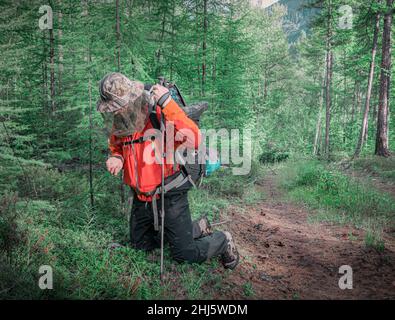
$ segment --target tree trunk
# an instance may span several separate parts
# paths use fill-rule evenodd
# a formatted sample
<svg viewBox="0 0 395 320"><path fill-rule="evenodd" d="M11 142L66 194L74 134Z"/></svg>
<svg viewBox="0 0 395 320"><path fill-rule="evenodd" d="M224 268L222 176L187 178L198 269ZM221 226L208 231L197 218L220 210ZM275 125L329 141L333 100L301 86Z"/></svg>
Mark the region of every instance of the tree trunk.
<svg viewBox="0 0 395 320"><path fill-rule="evenodd" d="M372 88L374 76L375 63L375 59L377 51L377 47L378 37L380 26L380 14L379 11L376 15L374 32L372 49L371 54L371 59L369 75L368 80L367 90L365 103L365 107L360 133L353 159L359 156L363 145L367 136L367 130L369 113Z"/></svg>
<svg viewBox="0 0 395 320"><path fill-rule="evenodd" d="M206 61L207 41L208 24L207 9L207 0L204 0L203 3L203 40L202 51L203 49L202 56L202 96L206 95L205 94L206 73Z"/></svg>
<svg viewBox="0 0 395 320"><path fill-rule="evenodd" d="M161 30L159 44L159 48L157 54L157 61L156 78L162 76L161 59L162 52L162 48L164 43L165 30L166 22L166 10L163 10L163 16L161 24Z"/></svg>
<svg viewBox="0 0 395 320"><path fill-rule="evenodd" d="M264 87L263 91L264 89L263 98L264 102L266 101L268 94L268 77L267 72L265 69L264 76Z"/></svg>
<svg viewBox="0 0 395 320"><path fill-rule="evenodd" d="M176 44L175 35L176 31L175 20L175 12L176 4L174 0L172 3L172 9L171 28L171 48L170 75L170 79L171 83L173 81L174 65L175 56L176 48Z"/></svg>
<svg viewBox="0 0 395 320"><path fill-rule="evenodd" d="M331 23L332 15L332 10L331 8L332 4L330 0L328 2L328 10L327 33L327 47L326 70L326 117L325 140L325 153L327 158L329 158L330 148L330 131L331 109L331 89L332 75L333 55L331 45L332 39L332 21Z"/></svg>
<svg viewBox="0 0 395 320"><path fill-rule="evenodd" d="M50 41L50 90L51 106L51 110L53 114L56 110L55 97L55 70L54 66L55 62L54 43L54 34L53 29L49 29Z"/></svg>
<svg viewBox="0 0 395 320"><path fill-rule="evenodd" d="M378 113L376 139L375 154L381 156L387 157L391 154L388 149L388 118L389 90L391 66L391 35L392 15L393 11L392 6L394 0L387 0L387 11L384 17L384 25L382 43L382 61L381 66L380 89Z"/></svg>
<svg viewBox="0 0 395 320"><path fill-rule="evenodd" d="M351 117L351 123L353 123L355 115L356 105L356 100L359 83L358 80L356 80L354 81L353 92L352 104Z"/></svg>
<svg viewBox="0 0 395 320"><path fill-rule="evenodd" d="M121 51L120 53L121 47L121 43L120 24L120 15L119 0L116 0L116 31L117 49L117 71L120 72L121 68Z"/></svg>
<svg viewBox="0 0 395 320"><path fill-rule="evenodd" d="M199 5L200 1L196 0L195 3L195 21L196 19L195 30L196 40L194 52L195 58L197 69L197 83L201 85L200 66L199 62L198 64L199 58L199 51L200 39L200 35L199 30L200 32L199 19ZM201 94L201 88L198 87L196 91L197 91L197 95Z"/></svg>
<svg viewBox="0 0 395 320"><path fill-rule="evenodd" d="M64 68L63 63L63 47L62 42L63 32L62 28L63 16L62 12L60 11L61 9L59 9L58 17L58 58L59 62L58 67L58 95L60 96L62 92L62 77ZM62 1L59 1L59 8L61 8L62 4Z"/></svg>
<svg viewBox="0 0 395 320"><path fill-rule="evenodd" d="M322 77L322 82L321 86L319 104L318 109L319 107L318 114L316 127L316 131L313 149L313 155L318 155L319 151L319 144L321 133L321 123L322 113L323 101L325 90L325 72L324 70Z"/></svg>
<svg viewBox="0 0 395 320"><path fill-rule="evenodd" d="M117 49L117 72L121 72L121 44L120 23L120 9L119 0L116 0L116 29ZM123 180L123 171L121 171L120 178L120 194L121 208L123 213L125 213L125 190Z"/></svg>
<svg viewBox="0 0 395 320"><path fill-rule="evenodd" d="M215 100L214 100L216 89L216 52L215 50L216 46L215 33L213 34L212 51L212 68L211 93L211 105L215 115Z"/></svg>
<svg viewBox="0 0 395 320"><path fill-rule="evenodd" d="M50 107L49 108L48 89L48 65L46 56L47 54L46 47L46 36L44 32L43 33L43 55L45 58L42 64L42 74L43 94L43 107L46 113L48 111Z"/></svg>
<svg viewBox="0 0 395 320"><path fill-rule="evenodd" d="M342 129L343 135L343 144L346 145L347 137L347 117L348 113L347 106L347 90L348 92L347 84L346 65L346 53L344 49L343 51L343 77L344 75L343 82L343 99L342 103L343 103L342 107L343 111L342 113L343 123L343 131Z"/></svg>

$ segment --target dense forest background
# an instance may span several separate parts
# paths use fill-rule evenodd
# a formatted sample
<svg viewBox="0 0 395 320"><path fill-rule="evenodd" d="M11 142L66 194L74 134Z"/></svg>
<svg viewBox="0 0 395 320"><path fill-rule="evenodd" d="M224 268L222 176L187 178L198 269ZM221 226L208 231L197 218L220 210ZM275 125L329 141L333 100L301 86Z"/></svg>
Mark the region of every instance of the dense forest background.
<svg viewBox="0 0 395 320"><path fill-rule="evenodd" d="M116 257L106 249L109 242L127 242L127 191L119 180L106 173L104 164L108 153L101 117L96 111L99 80L108 72L119 71L131 78L153 83L161 74L178 85L189 102L207 100L210 104L201 124L205 128L250 128L253 134L253 169L248 177L230 177L220 172L203 190L192 193L191 207L196 214L206 210L214 217L232 201L230 189L243 190L256 180L265 164L288 158L290 162L308 158L309 164L300 166L308 178L326 182L321 191L329 195L340 178L325 166L338 162L348 169L358 159L370 159L369 164L388 166L385 178L394 179L390 148L395 143L394 118L389 106L395 93L391 75L394 67L391 61L394 44L391 40L393 1L320 0L302 1L283 0L267 8L259 1L235 0L150 0L32 1L2 1L0 15L0 118L0 187L2 215L0 219L1 247L0 297L52 297L101 298L124 297L150 298L161 296L166 289L156 284L157 262L147 262L145 254L126 248ZM374 217L358 217L358 225L371 231L372 243L381 244L381 227L393 219L393 203L382 194L369 194L367 204ZM40 291L35 286L38 267L46 261L55 265L58 290ZM192 270L182 267L187 296L193 296L201 289L190 284L208 272L202 265ZM49 8L53 11L53 28L39 28ZM344 190L350 190L348 183L342 181ZM125 285L119 286L120 277Z"/></svg>

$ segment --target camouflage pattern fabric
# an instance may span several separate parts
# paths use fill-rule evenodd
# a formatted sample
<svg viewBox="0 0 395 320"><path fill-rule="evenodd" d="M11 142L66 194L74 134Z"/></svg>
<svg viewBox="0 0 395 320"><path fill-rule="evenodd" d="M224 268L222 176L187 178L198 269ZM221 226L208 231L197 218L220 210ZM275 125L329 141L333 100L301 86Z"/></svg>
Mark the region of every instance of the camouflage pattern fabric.
<svg viewBox="0 0 395 320"><path fill-rule="evenodd" d="M109 135L115 135L120 137L130 135L135 131L137 118L142 111L142 106L146 105L150 97L144 91L144 83L137 81L133 81L129 79L121 73L109 73L100 81L99 86L100 98L97 103L97 110L102 114L107 133Z"/></svg>

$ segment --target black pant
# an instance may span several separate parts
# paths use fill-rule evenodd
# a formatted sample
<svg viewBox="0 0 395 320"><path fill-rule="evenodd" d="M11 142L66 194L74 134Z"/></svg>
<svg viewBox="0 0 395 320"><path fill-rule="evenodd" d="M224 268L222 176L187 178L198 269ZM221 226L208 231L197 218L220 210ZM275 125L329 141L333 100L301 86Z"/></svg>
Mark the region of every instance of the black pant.
<svg viewBox="0 0 395 320"><path fill-rule="evenodd" d="M200 230L196 222L192 222L189 206L187 192L176 194L169 194L165 196L165 230L164 228L165 241L169 244L171 253L174 259L179 262L200 263L214 256L222 254L226 248L226 238L223 232L217 231L210 235L202 238ZM156 248L160 248L160 232L154 230L152 203L140 201L135 197L133 203L130 222L130 233L132 245L134 248L148 251ZM160 212L161 200L158 198L158 209ZM159 216L159 222L161 221Z"/></svg>

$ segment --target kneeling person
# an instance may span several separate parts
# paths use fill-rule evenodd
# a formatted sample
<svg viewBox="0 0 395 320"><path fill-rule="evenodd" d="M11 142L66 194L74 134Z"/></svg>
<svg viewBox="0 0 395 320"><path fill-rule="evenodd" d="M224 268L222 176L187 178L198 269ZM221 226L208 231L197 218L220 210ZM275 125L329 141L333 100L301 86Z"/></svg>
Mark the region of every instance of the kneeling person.
<svg viewBox="0 0 395 320"><path fill-rule="evenodd" d="M153 85L151 96L144 88L144 84L137 81L132 81L120 73L110 73L102 79L99 86L100 96L98 103L98 111L102 113L110 132L109 146L111 154L106 163L108 171L115 176L123 169L124 173L124 183L132 187L134 198L130 220L130 236L133 247L147 251L160 247L159 224L157 205L160 201L160 195L157 191L161 184L162 178L162 165L156 161L145 161L146 152L151 150L150 154L155 154L159 148L157 139L146 139L147 131L154 128L149 116L149 105L154 100L154 111L159 122L163 113L165 123L172 123L174 127L174 135L184 138L183 144L193 149L197 149L201 138L200 130L171 97L168 93L168 89L160 85ZM238 264L239 256L230 232L212 231L206 216L196 221L192 221L188 200L187 190L177 189L166 192L164 198L165 212L164 231L165 239L169 244L172 257L178 262L200 263L216 256L220 256L224 267L232 269ZM165 157L164 168L166 182L181 174L180 166L171 163ZM186 130L192 133L192 137L187 135L183 136ZM174 141L174 148L181 144Z"/></svg>

